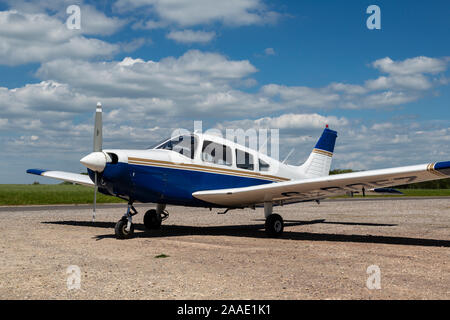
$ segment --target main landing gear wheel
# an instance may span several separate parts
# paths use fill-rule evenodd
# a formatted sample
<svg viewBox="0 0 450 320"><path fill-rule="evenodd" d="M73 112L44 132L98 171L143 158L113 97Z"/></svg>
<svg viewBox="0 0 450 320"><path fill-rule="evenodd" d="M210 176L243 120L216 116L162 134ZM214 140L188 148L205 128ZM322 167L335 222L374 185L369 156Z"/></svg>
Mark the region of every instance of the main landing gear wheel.
<svg viewBox="0 0 450 320"><path fill-rule="evenodd" d="M129 231L127 227L128 225L128 219L126 218L122 218L122 219L118 221L115 227L115 234L118 240L119 239L131 239L134 233L134 226L132 223L130 226Z"/></svg>
<svg viewBox="0 0 450 320"><path fill-rule="evenodd" d="M160 213L159 215L155 209L150 209L145 213L143 221L146 228L150 230L158 229L161 227L162 219Z"/></svg>
<svg viewBox="0 0 450 320"><path fill-rule="evenodd" d="M266 233L271 237L280 237L283 232L284 227L284 223L282 218L280 215L276 214L271 214L266 218L265 227Z"/></svg>

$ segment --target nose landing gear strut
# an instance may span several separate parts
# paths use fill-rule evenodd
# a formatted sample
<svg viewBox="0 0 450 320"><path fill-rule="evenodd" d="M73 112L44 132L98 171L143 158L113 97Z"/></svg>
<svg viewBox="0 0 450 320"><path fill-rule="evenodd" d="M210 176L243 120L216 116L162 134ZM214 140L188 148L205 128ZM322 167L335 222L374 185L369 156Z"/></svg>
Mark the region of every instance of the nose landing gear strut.
<svg viewBox="0 0 450 320"><path fill-rule="evenodd" d="M132 217L138 213L136 209L134 207L132 202L130 201L128 204L127 212L124 215L116 224L115 229L115 234L117 239L128 239L132 237L134 233L134 226L132 222Z"/></svg>

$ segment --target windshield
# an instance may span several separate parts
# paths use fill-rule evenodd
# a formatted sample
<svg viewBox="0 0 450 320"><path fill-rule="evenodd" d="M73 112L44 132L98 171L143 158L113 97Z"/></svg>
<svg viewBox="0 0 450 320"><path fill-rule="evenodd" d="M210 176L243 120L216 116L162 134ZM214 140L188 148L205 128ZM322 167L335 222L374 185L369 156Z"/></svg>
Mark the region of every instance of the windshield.
<svg viewBox="0 0 450 320"><path fill-rule="evenodd" d="M165 139L161 140L156 143L153 144L149 147L146 149L155 149L164 142L168 140L166 137Z"/></svg>
<svg viewBox="0 0 450 320"><path fill-rule="evenodd" d="M194 158L194 156L197 144L197 138L193 135L183 135L173 138L158 146L154 149L161 149L174 151L192 159Z"/></svg>

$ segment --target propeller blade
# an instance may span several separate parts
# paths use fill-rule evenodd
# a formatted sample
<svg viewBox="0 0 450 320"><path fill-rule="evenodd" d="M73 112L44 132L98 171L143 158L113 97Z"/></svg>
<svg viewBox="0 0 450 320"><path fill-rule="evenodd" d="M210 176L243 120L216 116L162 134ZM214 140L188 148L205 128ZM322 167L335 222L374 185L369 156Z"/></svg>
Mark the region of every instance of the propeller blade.
<svg viewBox="0 0 450 320"><path fill-rule="evenodd" d="M96 152L101 152L102 150L102 106L100 102L98 102L97 105L95 117L94 134L93 151ZM98 173L99 172L95 171L95 182L94 195L93 212L92 221L95 222L96 214L96 206L98 186Z"/></svg>
<svg viewBox="0 0 450 320"><path fill-rule="evenodd" d="M96 152L101 152L102 150L102 106L100 102L98 102L97 105L95 117L94 136L93 151Z"/></svg>

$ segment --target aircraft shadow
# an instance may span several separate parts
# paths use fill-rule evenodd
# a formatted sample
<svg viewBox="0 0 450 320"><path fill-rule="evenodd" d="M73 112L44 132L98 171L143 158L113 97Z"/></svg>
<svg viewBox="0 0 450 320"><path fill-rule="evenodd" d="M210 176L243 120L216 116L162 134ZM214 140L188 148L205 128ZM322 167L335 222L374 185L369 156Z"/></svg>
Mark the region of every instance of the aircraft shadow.
<svg viewBox="0 0 450 320"><path fill-rule="evenodd" d="M154 230L148 231L143 224L134 223L135 231L134 238L152 238L195 235L228 236L262 238L267 238L264 228L264 224L252 225L205 226L163 225L160 230ZM291 231L286 229L280 239L311 241L346 242L384 244L420 246L445 247L450 247L450 241L446 240L385 236L363 235L351 234L353 235L338 234L318 233ZM110 233L93 237L97 240L101 240L107 238L115 238L114 232L115 222L109 222L70 221L50 221L41 223L47 224L51 224L112 229ZM396 226L392 224L363 223L347 222L328 222L322 219L306 221L289 220L285 221L285 227L323 223L331 224L374 226Z"/></svg>

